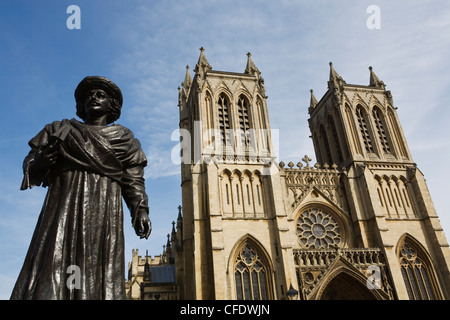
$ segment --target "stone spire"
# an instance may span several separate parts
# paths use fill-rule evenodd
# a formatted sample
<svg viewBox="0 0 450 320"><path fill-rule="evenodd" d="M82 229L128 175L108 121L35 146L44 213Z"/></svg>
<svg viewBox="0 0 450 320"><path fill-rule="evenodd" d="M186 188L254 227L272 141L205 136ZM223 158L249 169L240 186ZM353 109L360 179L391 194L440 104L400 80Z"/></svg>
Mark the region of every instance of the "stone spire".
<svg viewBox="0 0 450 320"><path fill-rule="evenodd" d="M370 74L370 81L369 86L375 87L383 89L385 89L385 85L383 81L380 80L374 72L372 66L369 66Z"/></svg>
<svg viewBox="0 0 450 320"><path fill-rule="evenodd" d="M178 215L176 223L175 231L176 237L174 245L177 251L182 251L182 243L183 225L182 208L180 204L178 207Z"/></svg>
<svg viewBox="0 0 450 320"><path fill-rule="evenodd" d="M145 264L144 267L144 277L143 275L144 281L151 281L151 275L150 266L148 260L148 250L146 250Z"/></svg>
<svg viewBox="0 0 450 320"><path fill-rule="evenodd" d="M310 105L308 109L308 112L311 113L312 111L318 103L318 102L314 94L312 88L310 91L311 96L310 99Z"/></svg>
<svg viewBox="0 0 450 320"><path fill-rule="evenodd" d="M186 66L186 71L185 78L182 84L182 87L187 91L188 91L192 83L192 78L189 71L189 65Z"/></svg>
<svg viewBox="0 0 450 320"><path fill-rule="evenodd" d="M250 74L254 75L257 80L261 95L267 99L265 86L264 84L264 80L261 76L261 72L259 70L256 66L251 58L251 54L249 51L247 54L247 62L246 67L244 73L246 74Z"/></svg>
<svg viewBox="0 0 450 320"><path fill-rule="evenodd" d="M212 69L211 65L208 62L204 53L205 49L202 47L199 49L201 53L200 54L198 61L194 70L195 73L199 73L201 71L206 72Z"/></svg>
<svg viewBox="0 0 450 320"><path fill-rule="evenodd" d="M259 73L259 71L257 67L255 65L251 58L251 53L249 52L248 51L247 56L248 56L247 63L245 71L246 74L255 73Z"/></svg>
<svg viewBox="0 0 450 320"><path fill-rule="evenodd" d="M171 237L171 241L174 247L175 247L175 246L177 239L177 235L175 227L175 221L172 221L172 228Z"/></svg>
<svg viewBox="0 0 450 320"><path fill-rule="evenodd" d="M332 92L333 101L338 104L342 103L343 99L343 88L346 83L343 79L336 71L333 66L332 62L329 63L330 67L330 74L328 84L328 88L330 92Z"/></svg>
<svg viewBox="0 0 450 320"><path fill-rule="evenodd" d="M180 204L178 207L177 227L178 228L176 229L181 228L182 224L182 208Z"/></svg>
<svg viewBox="0 0 450 320"><path fill-rule="evenodd" d="M343 79L336 71L333 66L332 62L329 62L330 68L329 82L328 83L329 88L332 86L337 87L335 88L340 87L344 84L346 84L346 83Z"/></svg>

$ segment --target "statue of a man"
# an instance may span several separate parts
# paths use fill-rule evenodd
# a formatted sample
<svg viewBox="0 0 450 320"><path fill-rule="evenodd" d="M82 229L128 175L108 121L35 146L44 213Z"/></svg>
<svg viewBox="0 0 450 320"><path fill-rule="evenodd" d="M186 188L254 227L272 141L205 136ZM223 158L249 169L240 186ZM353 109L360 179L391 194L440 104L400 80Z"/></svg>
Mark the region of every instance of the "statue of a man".
<svg viewBox="0 0 450 320"><path fill-rule="evenodd" d="M122 196L130 211L133 226L138 236L147 239L151 231L151 225L148 214L148 200L145 190L144 179L145 155L139 143L130 130L118 124L113 124L120 116L123 99L120 89L106 77L90 76L83 79L75 90L76 110L83 123L75 119L58 121L47 125L29 143L31 150L24 161L24 177L21 190L37 186L48 186L48 191L21 271L10 299L125 299L125 268Z"/></svg>

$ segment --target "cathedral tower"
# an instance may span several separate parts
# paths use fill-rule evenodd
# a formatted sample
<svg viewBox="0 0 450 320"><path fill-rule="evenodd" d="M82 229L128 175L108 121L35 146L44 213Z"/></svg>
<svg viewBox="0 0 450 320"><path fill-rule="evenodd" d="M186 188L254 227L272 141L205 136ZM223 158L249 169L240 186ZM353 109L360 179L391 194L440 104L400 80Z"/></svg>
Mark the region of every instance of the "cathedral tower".
<svg viewBox="0 0 450 320"><path fill-rule="evenodd" d="M321 166L330 166L334 164L343 169L344 175L342 180L347 198L357 247L367 248L378 247L383 248L397 294L399 299L441 298L448 297L450 285L449 269L450 255L449 248L425 182L424 176L412 159L393 101L391 92L386 90L384 82L379 79L370 66L369 85L357 85L347 84L330 63L330 72L327 91L318 102L311 90L310 116L309 123L317 160ZM423 269L418 270L419 258Z"/></svg>
<svg viewBox="0 0 450 320"><path fill-rule="evenodd" d="M236 299L240 298L273 299L285 293L287 284L285 266L293 256L287 256L283 246L286 241L283 232L287 227L284 214L280 183L274 163L274 155L263 78L248 52L245 71L241 73L213 70L205 56L203 47L191 78L188 66L184 82L179 89L179 98L182 171L183 240L185 286L185 298L204 299ZM250 282L253 288L251 292L246 291Z"/></svg>

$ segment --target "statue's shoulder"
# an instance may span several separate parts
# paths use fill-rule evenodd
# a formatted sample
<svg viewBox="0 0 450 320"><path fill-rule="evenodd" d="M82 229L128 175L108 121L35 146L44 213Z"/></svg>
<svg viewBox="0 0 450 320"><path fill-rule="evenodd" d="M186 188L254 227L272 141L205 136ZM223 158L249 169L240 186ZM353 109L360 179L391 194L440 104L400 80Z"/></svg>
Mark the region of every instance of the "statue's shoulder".
<svg viewBox="0 0 450 320"><path fill-rule="evenodd" d="M111 128L115 128L117 130L126 132L130 132L132 131L128 128L120 124L116 123L110 125Z"/></svg>
<svg viewBox="0 0 450 320"><path fill-rule="evenodd" d="M69 124L71 120L66 119L60 120L54 121L45 125L43 129L49 132L53 132L58 129L63 125L65 124Z"/></svg>
<svg viewBox="0 0 450 320"><path fill-rule="evenodd" d="M54 121L50 123L45 124L43 128L41 130L37 135L37 136L50 135L52 134L60 127L63 120L61 121Z"/></svg>
<svg viewBox="0 0 450 320"><path fill-rule="evenodd" d="M117 132L117 134L123 137L134 138L133 132L128 128L120 124L113 124L109 126L110 129L116 132Z"/></svg>
<svg viewBox="0 0 450 320"><path fill-rule="evenodd" d="M65 123L70 121L66 119L64 119L60 121L54 121L45 125L44 126L28 143L31 148L37 148L39 147L47 144L51 136Z"/></svg>

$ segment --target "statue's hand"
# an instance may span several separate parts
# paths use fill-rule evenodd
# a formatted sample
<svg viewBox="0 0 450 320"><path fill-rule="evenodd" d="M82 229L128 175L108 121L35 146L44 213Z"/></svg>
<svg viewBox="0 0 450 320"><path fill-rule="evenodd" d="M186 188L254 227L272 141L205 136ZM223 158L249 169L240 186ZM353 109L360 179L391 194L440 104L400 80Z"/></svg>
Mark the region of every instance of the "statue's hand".
<svg viewBox="0 0 450 320"><path fill-rule="evenodd" d="M57 142L54 142L47 145L41 150L37 152L35 157L31 168L34 173L44 173L52 166L56 163L59 149L59 146Z"/></svg>
<svg viewBox="0 0 450 320"><path fill-rule="evenodd" d="M150 220L148 214L145 210L140 210L137 214L136 218L135 218L133 227L134 227L136 233L141 239L144 238L148 238L150 234L152 229Z"/></svg>

